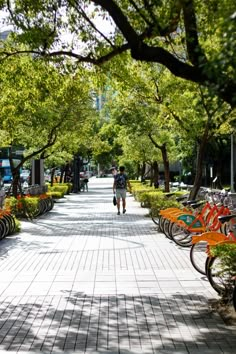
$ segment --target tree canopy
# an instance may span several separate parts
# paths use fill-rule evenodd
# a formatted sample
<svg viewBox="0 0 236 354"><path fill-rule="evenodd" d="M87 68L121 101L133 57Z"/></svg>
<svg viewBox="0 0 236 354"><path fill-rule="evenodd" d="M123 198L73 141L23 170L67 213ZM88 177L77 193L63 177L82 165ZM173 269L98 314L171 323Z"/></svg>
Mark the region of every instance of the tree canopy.
<svg viewBox="0 0 236 354"><path fill-rule="evenodd" d="M222 132L229 133L235 118L231 111L236 105L236 77L235 73L236 25L235 5L233 0L210 1L194 0L59 0L0 0L0 7L4 12L4 22L11 26L12 32L9 40L1 43L0 52L0 63L3 69L1 75L3 95L0 100L2 121L2 127L6 132L4 139L16 143L20 141L28 150L29 154L40 154L47 144L47 154L59 154L69 137L66 156L78 148L86 151L86 138L89 152L92 148L97 161L109 161L114 157L121 156L123 144L124 155L129 156L128 150L132 147L135 159L141 158L143 145L163 148L175 158L186 153L175 148L186 137L199 143L208 142L213 137L220 136ZM89 114L86 103L91 95L100 96L101 107L107 102L102 112L104 126L82 123ZM159 155L155 149L149 155L149 160L153 161ZM139 137L147 134L142 144L135 144ZM134 150L134 144L140 145L140 152ZM96 138L91 139L90 131L96 134ZM87 87L92 77L92 87ZM76 136L82 131L81 140ZM57 135L57 143L51 143ZM111 94L109 98L109 87L112 87ZM75 122L74 116L80 117ZM40 130L40 123L45 127ZM17 124L13 127L14 118ZM27 68L23 70L23 62ZM34 130L35 137L30 133ZM133 146L128 140L133 140Z"/></svg>
<svg viewBox="0 0 236 354"><path fill-rule="evenodd" d="M1 6L7 16L8 23L14 25L15 33L15 41L19 40L29 45L28 50L38 55L50 56L52 58L70 56L78 62L88 62L96 64L101 64L128 49L135 60L160 63L169 69L175 76L204 85L235 108L236 102L235 94L236 89L235 60L236 40L235 36L236 30L235 0L224 0L220 1L212 0L205 1L199 0L97 0L41 0L33 1L23 0L19 1L1 0ZM17 50L6 50L2 48L1 58L11 55Z"/></svg>
<svg viewBox="0 0 236 354"><path fill-rule="evenodd" d="M89 139L91 136L91 128L96 117L96 113L92 106L93 102L90 93L90 88L88 77L84 71L81 77L79 70L73 75L61 73L54 66L49 64L42 60L35 60L29 56L23 56L21 57L12 57L1 65L0 82L1 93L0 102L0 130L2 137L1 146L23 146L25 150L19 168L28 160L34 158L46 158L52 154L56 155L65 154L73 156L73 153L77 153L81 145L89 144Z"/></svg>

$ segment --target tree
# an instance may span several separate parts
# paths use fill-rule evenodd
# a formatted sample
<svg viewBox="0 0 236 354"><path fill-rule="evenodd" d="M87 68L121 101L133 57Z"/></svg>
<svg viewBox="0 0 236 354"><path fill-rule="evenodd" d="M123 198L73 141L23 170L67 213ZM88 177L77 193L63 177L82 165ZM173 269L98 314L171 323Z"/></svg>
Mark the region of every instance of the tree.
<svg viewBox="0 0 236 354"><path fill-rule="evenodd" d="M13 37L29 45L28 51L51 58L70 56L76 61L101 64L128 49L134 59L147 62L160 63L170 70L176 76L203 85L234 108L236 104L236 99L234 94L236 90L235 57L236 42L235 37L236 30L235 11L235 5L233 0L224 0L220 1L210 0L204 2L200 0L173 0L169 1L143 0L90 0L73 1L39 0L35 2L2 0L2 7L8 14L9 23L14 24L15 28L21 30L18 35ZM11 51L2 49L2 58L16 53L13 47ZM73 40L68 44L62 34L66 32L73 35ZM113 22L108 29L100 29L99 22L102 18L104 24Z"/></svg>
<svg viewBox="0 0 236 354"><path fill-rule="evenodd" d="M57 143L62 145L65 150L70 152L73 148L73 144L78 143L79 132L83 133L82 125L87 126L89 121L93 120L96 116L92 107L92 101L89 94L90 88L86 76L81 77L78 70L74 76L61 73L53 66L41 60L35 60L28 56L11 58L2 64L0 87L2 93L0 99L0 115L1 119L0 128L4 133L4 140L2 144L11 146L20 145L26 149L23 158L18 166L14 167L11 152L9 157L12 169L14 194L16 195L20 169L25 162L33 158L43 157L53 152L52 148Z"/></svg>
<svg viewBox="0 0 236 354"><path fill-rule="evenodd" d="M101 125L100 128L97 128L97 132L93 139L92 146L92 152L94 160L99 164L101 170L104 170L113 166L113 162L118 160L118 158L122 151L120 144L118 140L119 126L113 122L105 121L101 124L101 119L99 123ZM100 112L100 117L102 117L104 113Z"/></svg>
<svg viewBox="0 0 236 354"><path fill-rule="evenodd" d="M144 134L149 138L155 147L161 151L165 170L165 180L169 186L169 161L168 154L171 152L175 160L182 160L189 154L188 150L195 151L194 160L194 185L191 194L192 199L195 198L202 182L202 170L204 158L207 146L214 141L233 129L229 127L235 121L235 115L228 104L224 103L219 97L211 95L207 89L197 84L174 78L168 71L152 64L140 65L130 61L126 57L126 65L116 80L117 74L113 68L113 79L111 85L113 89L111 96L110 104L111 116L120 124L126 127L126 134L143 137ZM187 141L189 146L185 146L181 141Z"/></svg>
<svg viewBox="0 0 236 354"><path fill-rule="evenodd" d="M160 94L162 98L164 108L168 117L172 118L172 128L176 127L180 134L178 135L190 142L195 142L197 149L194 183L191 192L190 199L195 199L201 185L202 179L203 162L207 146L222 136L223 137L232 130L231 126L236 119L234 110L233 112L231 107L216 96L211 96L205 88L190 82L187 83L176 79L174 82L168 74L163 76L160 83Z"/></svg>
<svg viewBox="0 0 236 354"><path fill-rule="evenodd" d="M147 135L138 133L132 131L126 126L120 127L120 131L118 139L120 141L122 148L122 154L119 158L120 164L136 166L136 170L133 166L133 174L136 178L141 177L142 182L145 178L147 173L151 176L150 185L157 184L159 180L159 175L158 162L161 161L160 151L154 146ZM149 166L149 171L146 170L147 165Z"/></svg>
<svg viewBox="0 0 236 354"><path fill-rule="evenodd" d="M157 163L162 161L164 166L165 180L165 192L169 191L170 174L169 171L169 156L174 145L174 135L170 130L169 123L164 119L160 104L157 84L157 80L161 73L159 70L148 64L144 65L140 65L136 63L130 62L128 55L125 68L123 65L122 73L117 77L117 70L112 69L113 79L109 84L111 88L110 93L110 97L107 97L107 102L105 109L109 106L110 115L113 120L122 127L126 127L124 135L133 136L143 142L143 144L135 144L132 149L133 153L136 147L141 157L145 153L141 150L146 149L146 159L139 162L148 162L155 170L154 174L155 178L154 183L157 185L159 177L157 170Z"/></svg>

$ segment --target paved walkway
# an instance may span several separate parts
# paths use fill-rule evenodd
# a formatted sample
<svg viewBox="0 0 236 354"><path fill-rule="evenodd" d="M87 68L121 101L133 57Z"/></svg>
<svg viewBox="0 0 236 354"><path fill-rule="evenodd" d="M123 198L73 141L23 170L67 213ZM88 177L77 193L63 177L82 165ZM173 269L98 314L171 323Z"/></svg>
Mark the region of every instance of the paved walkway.
<svg viewBox="0 0 236 354"><path fill-rule="evenodd" d="M198 353L236 353L235 327L226 326L217 314L211 312L207 304L208 299L217 296L206 280L192 268L189 259L189 250L180 249L162 235L158 234L152 221L145 216L147 210L141 208L132 196L128 197L127 214L118 216L112 202L112 179L94 179L89 181L89 192L67 196L64 203L57 203L50 213L32 222L23 222L21 234L0 241L0 353L10 352L15 353L110 353L114 354L159 353L193 354Z"/></svg>

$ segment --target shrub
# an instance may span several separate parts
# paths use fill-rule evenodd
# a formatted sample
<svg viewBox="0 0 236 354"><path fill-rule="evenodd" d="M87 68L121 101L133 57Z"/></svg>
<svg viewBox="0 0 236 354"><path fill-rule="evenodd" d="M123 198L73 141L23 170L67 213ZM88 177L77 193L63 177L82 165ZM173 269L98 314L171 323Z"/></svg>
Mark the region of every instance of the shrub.
<svg viewBox="0 0 236 354"><path fill-rule="evenodd" d="M64 197L64 193L59 191L49 191L51 192L47 192L47 195L54 199L59 199Z"/></svg>
<svg viewBox="0 0 236 354"><path fill-rule="evenodd" d="M150 213L154 216L158 216L161 209L165 209L171 207L180 207L180 204L176 201L176 197L184 194L187 192L181 191L175 191L173 196L171 197L166 198L166 194L168 194L169 193L165 193L160 189L155 189L154 187L146 186L140 183L141 184L132 184L132 192L134 196L135 200L139 201L141 204L141 206L150 208Z"/></svg>
<svg viewBox="0 0 236 354"><path fill-rule="evenodd" d="M235 277L236 275L236 243L221 243L223 244L219 244L210 247L211 251L211 255L215 257L219 257L221 259L222 271L228 271L234 275Z"/></svg>
<svg viewBox="0 0 236 354"><path fill-rule="evenodd" d="M5 203L4 205L6 209L9 209L12 214L18 217L22 217L33 218L38 212L39 201L39 197L25 196L19 196L18 198L12 197L7 198L5 199Z"/></svg>
<svg viewBox="0 0 236 354"><path fill-rule="evenodd" d="M213 246L210 246L210 254L214 257L216 257L220 259L220 261L219 266L220 264L218 275L221 276L224 281L223 285L224 285L225 290L221 293L221 297L222 299L225 303L232 300L232 292L234 287L236 274L236 243L220 243Z"/></svg>
<svg viewBox="0 0 236 354"><path fill-rule="evenodd" d="M66 184L54 184L54 186L53 187L49 186L48 188L48 192L51 193L52 193L52 197L54 197L53 193L55 192L59 192L60 194L60 198L64 197L64 195L68 193L68 185Z"/></svg>
<svg viewBox="0 0 236 354"><path fill-rule="evenodd" d="M15 197L6 197L4 201L4 207L5 209L10 211L10 213L16 215L18 201L17 200Z"/></svg>
<svg viewBox="0 0 236 354"><path fill-rule="evenodd" d="M146 198L147 201L148 195L152 190L149 188L143 186L142 188L133 190L132 188L132 190L135 200L136 200L140 202L144 202Z"/></svg>
<svg viewBox="0 0 236 354"><path fill-rule="evenodd" d="M140 202L141 202L141 206L151 208L153 204L154 203L158 200L162 198L163 198L163 193L159 191L155 191L152 189L149 190L141 192L138 197Z"/></svg>
<svg viewBox="0 0 236 354"><path fill-rule="evenodd" d="M141 195L145 192L153 191L154 189L148 186L144 186L140 181L139 183L131 183L132 191L133 197L134 195L135 200L140 201Z"/></svg>
<svg viewBox="0 0 236 354"><path fill-rule="evenodd" d="M67 190L67 194L71 193L73 188L73 184L68 182L69 183L66 183L68 189Z"/></svg>
<svg viewBox="0 0 236 354"><path fill-rule="evenodd" d="M18 198L17 213L16 215L19 216L25 217L32 218L36 215L37 215L39 207L39 197L25 196L27 197L22 197Z"/></svg>
<svg viewBox="0 0 236 354"><path fill-rule="evenodd" d="M16 232L20 232L21 230L21 225L19 220L15 217L14 216L16 226L15 231Z"/></svg>
<svg viewBox="0 0 236 354"><path fill-rule="evenodd" d="M176 200L172 198L171 199L167 199L164 197L162 197L157 199L151 204L150 213L153 217L159 216L160 210L169 208L174 207L180 208L180 205Z"/></svg>

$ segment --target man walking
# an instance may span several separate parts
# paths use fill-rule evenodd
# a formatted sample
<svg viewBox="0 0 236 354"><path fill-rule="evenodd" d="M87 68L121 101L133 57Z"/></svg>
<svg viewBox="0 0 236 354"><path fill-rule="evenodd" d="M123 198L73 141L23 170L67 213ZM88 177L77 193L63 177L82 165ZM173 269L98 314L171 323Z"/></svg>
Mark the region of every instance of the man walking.
<svg viewBox="0 0 236 354"><path fill-rule="evenodd" d="M116 191L117 205L117 210L118 210L117 214L120 215L120 202L122 198L123 215L126 211L126 196L127 184L129 188L131 191L131 187L128 176L125 174L125 170L124 166L120 166L119 171L114 177L113 190L114 194Z"/></svg>

